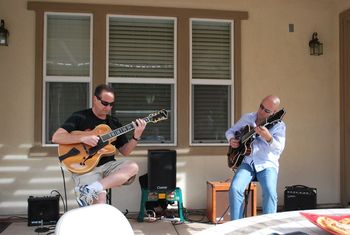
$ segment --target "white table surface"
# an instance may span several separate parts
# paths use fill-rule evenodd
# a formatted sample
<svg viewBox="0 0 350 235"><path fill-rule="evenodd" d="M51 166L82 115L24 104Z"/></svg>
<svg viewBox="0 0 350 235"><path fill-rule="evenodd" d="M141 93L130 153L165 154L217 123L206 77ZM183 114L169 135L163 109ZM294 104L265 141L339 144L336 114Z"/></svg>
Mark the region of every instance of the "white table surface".
<svg viewBox="0 0 350 235"><path fill-rule="evenodd" d="M217 225L206 230L199 232L198 235L211 235L218 234L222 235L226 234L239 235L239 234L246 235L248 234L253 235L272 235L294 233L295 235L299 234L318 235L330 235L327 232L322 230L300 214L301 211L292 211L288 212L282 212L273 214L269 214L245 218L238 220L232 221ZM307 210L303 210L302 212L324 215L350 215L350 208L346 208L342 209L327 209Z"/></svg>

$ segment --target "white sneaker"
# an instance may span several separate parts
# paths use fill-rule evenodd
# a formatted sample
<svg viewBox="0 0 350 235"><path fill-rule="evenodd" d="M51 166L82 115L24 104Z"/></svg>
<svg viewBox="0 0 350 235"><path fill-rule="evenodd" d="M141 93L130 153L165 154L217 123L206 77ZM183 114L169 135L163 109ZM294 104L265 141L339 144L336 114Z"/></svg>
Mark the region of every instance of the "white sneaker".
<svg viewBox="0 0 350 235"><path fill-rule="evenodd" d="M76 200L80 207L88 206L92 204L93 204L93 200L98 198L98 193L93 189L88 188L88 185L81 185L83 186L76 187L75 190L76 196Z"/></svg>

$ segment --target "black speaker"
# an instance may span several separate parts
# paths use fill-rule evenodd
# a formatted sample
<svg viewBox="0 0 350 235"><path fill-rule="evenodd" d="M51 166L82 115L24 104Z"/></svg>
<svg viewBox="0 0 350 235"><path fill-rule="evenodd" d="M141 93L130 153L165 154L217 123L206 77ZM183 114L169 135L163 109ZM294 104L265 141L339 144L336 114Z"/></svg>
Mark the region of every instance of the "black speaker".
<svg viewBox="0 0 350 235"><path fill-rule="evenodd" d="M168 191L172 191L176 189L176 150L148 150L148 190L164 191L164 192Z"/></svg>
<svg viewBox="0 0 350 235"><path fill-rule="evenodd" d="M315 188L310 188L306 186L302 185L295 185L291 186L286 186L284 193L284 210L286 211L301 210L312 209L316 209L317 199L317 189Z"/></svg>
<svg viewBox="0 0 350 235"><path fill-rule="evenodd" d="M30 196L28 199L28 226L49 225L51 225L56 224L59 219L59 196L54 196L36 197Z"/></svg>

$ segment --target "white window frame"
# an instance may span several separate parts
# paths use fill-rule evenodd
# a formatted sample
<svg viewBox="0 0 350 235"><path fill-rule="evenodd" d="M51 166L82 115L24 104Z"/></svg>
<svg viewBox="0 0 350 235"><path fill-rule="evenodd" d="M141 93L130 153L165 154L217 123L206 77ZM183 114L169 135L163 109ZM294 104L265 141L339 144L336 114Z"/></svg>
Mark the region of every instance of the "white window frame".
<svg viewBox="0 0 350 235"><path fill-rule="evenodd" d="M173 102L174 106L172 111L174 112L173 116L174 118L173 123L173 127L174 133L173 132L174 143L160 143L162 144L154 143L139 143L138 146L177 146L177 17L165 17L153 16L129 15L111 14L107 14L106 17L106 80L107 84L110 83L127 83L150 84L172 84L174 87ZM161 19L174 20L174 76L172 79L166 78L140 78L130 77L126 78L122 77L110 77L109 74L109 17L140 18L145 19ZM147 116L149 113L145 113ZM153 110L149 112L153 112Z"/></svg>
<svg viewBox="0 0 350 235"><path fill-rule="evenodd" d="M92 95L92 80L93 50L93 14L89 13L82 13L60 12L44 12L44 25L43 56L43 94L42 111L43 109L42 116L42 146L57 146L57 144L46 143L46 113L47 112L46 107L46 82L80 82L89 83L89 91ZM47 19L49 15L63 15L86 16L90 16L90 61L89 76L47 76L46 57L47 59ZM90 94L90 99L87 101L90 107L92 102L92 97Z"/></svg>
<svg viewBox="0 0 350 235"><path fill-rule="evenodd" d="M234 118L234 109L235 111L234 104L234 62L235 64L234 55L234 20L215 19L197 18L190 18L189 23L189 27L190 31L189 36L189 43L190 47L189 51L190 55L190 63L189 76L190 80L189 95L189 106L190 110L189 119L189 146L227 146L227 143L207 143L209 142L201 143L192 143L193 131L192 119L193 117L193 107L192 103L193 97L192 91L193 85L227 85L231 87L230 93L231 99L229 104L231 112L231 124ZM207 79L193 79L192 76L192 21L200 21L223 22L229 22L231 25L231 36L230 34L231 40L231 80Z"/></svg>

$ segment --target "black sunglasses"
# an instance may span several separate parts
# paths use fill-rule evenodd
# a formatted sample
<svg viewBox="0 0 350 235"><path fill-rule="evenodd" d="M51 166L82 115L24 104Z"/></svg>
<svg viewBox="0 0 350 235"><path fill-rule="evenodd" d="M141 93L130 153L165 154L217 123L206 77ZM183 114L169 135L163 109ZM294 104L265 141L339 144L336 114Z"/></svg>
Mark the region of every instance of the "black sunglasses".
<svg viewBox="0 0 350 235"><path fill-rule="evenodd" d="M110 102L104 101L98 96L96 96L99 101L100 101L102 105L107 107L108 105L112 107L113 107L115 102Z"/></svg>
<svg viewBox="0 0 350 235"><path fill-rule="evenodd" d="M260 104L260 110L261 108L264 112L270 114L268 113L272 113L272 111L268 109L265 108L263 104Z"/></svg>

